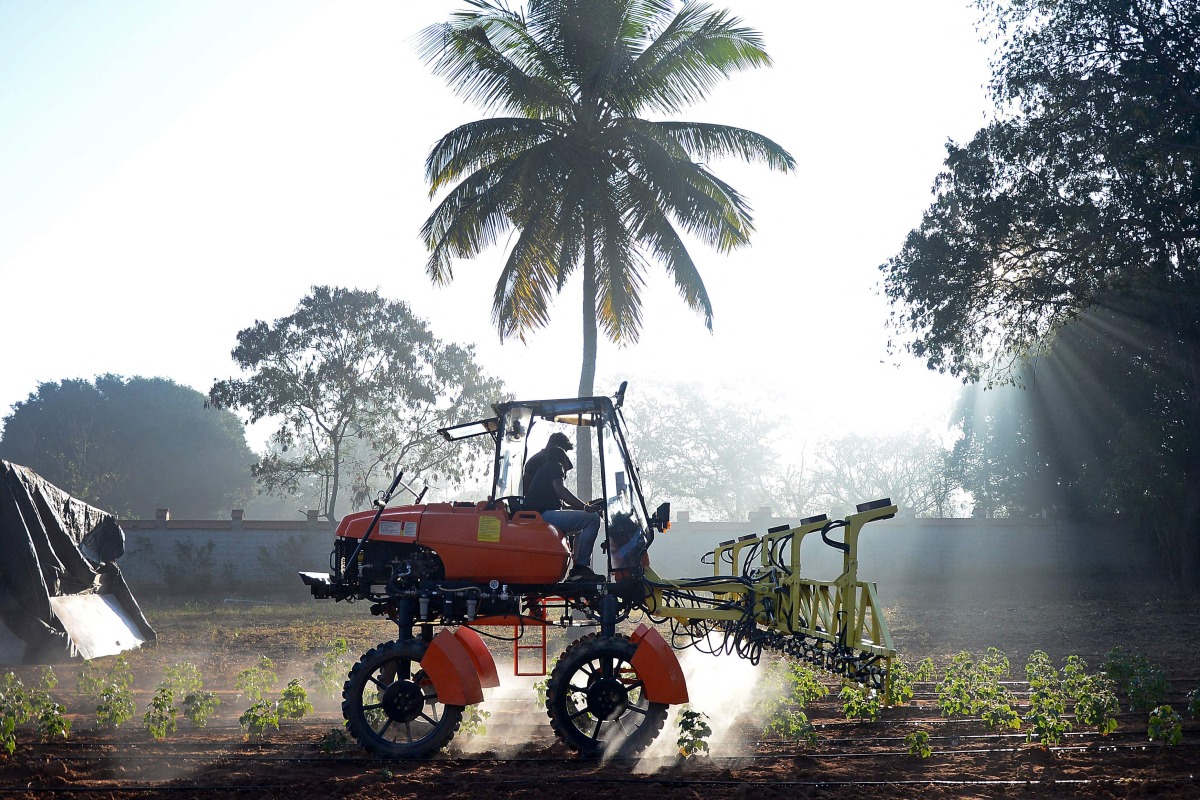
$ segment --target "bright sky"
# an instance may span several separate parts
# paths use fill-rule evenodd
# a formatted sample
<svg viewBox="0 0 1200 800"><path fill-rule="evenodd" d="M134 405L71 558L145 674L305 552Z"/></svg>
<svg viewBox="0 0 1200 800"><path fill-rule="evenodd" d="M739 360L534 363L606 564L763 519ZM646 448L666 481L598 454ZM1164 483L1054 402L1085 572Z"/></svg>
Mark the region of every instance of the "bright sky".
<svg viewBox="0 0 1200 800"><path fill-rule="evenodd" d="M206 393L214 380L236 374L230 355L238 329L288 314L313 283L378 289L387 297L406 300L446 340L477 344L481 359L521 397L574 396L580 355L579 281L570 284L553 309L554 323L529 342L500 344L490 322L490 296L505 254L500 247L456 267L457 281L447 289L430 287L418 229L432 208L423 179L423 159L438 136L482 113L457 98L416 58L414 34L463 6L458 1L207 0L197 3L6 0L0 8L0 312L6 339L0 362L0 417L43 382L107 373L168 377ZM878 265L896 252L926 206L949 139L966 140L984 122L988 53L974 31L975 12L960 0L805 3L770 0L715 0L763 33L775 68L738 75L709 101L676 117L740 125L773 138L797 157L799 172L787 176L730 162L712 165L755 207L757 230L752 246L729 256L692 248L715 306L715 331L710 336L659 272L646 288L646 325L639 345L623 350L601 343L598 393L628 377L632 392L653 392L655 382L696 381L785 407L785 427L793 436L939 423L957 392L958 383L886 352L888 309L878 290Z"/></svg>

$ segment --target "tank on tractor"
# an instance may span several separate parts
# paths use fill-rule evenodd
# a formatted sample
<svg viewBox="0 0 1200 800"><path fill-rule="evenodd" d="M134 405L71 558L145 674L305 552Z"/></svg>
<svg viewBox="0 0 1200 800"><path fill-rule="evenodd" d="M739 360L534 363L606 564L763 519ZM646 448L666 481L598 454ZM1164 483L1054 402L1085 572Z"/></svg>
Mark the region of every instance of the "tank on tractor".
<svg viewBox="0 0 1200 800"><path fill-rule="evenodd" d="M747 656L768 647L813 663L873 690L883 690L893 649L872 585L857 581L857 541L863 524L895 515L889 500L869 502L845 520L812 517L798 527L740 539L735 550L705 553L717 567L712 577L666 581L653 573L648 554L656 536L669 529L670 504L649 511L628 443L622 411L625 383L613 396L496 403L494 417L439 430L450 441L489 436L494 446L493 483L486 500L427 503L398 475L371 510L347 515L337 528L329 573L301 573L315 598L370 602L372 612L396 624L397 637L363 654L343 686L343 713L352 736L367 750L390 758L420 757L441 748L455 735L465 707L483 701L483 690L500 684L494 659L475 628L501 625L513 631L515 671L521 638L540 635L544 675L547 625L582 626L593 629L563 650L547 682L547 712L554 732L569 748L585 755L635 755L661 731L669 706L689 701L683 673L672 648L656 627L644 622L629 631L637 616L668 621L674 642L721 636L720 650ZM567 536L520 503L524 464L556 431L590 428L598 461L602 529L593 558L596 578L568 580L572 546ZM832 582L810 581L800 575L800 545L807 534L819 531L821 540L845 553L843 573ZM388 506L401 487L414 496L412 505ZM842 542L828 538L837 528L845 528Z"/></svg>

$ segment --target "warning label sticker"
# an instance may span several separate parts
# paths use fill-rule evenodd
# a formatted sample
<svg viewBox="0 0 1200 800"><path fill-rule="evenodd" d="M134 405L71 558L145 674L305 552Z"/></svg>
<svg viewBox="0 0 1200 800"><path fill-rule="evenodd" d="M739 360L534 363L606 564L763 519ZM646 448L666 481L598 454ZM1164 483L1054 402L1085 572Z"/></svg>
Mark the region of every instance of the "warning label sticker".
<svg viewBox="0 0 1200 800"><path fill-rule="evenodd" d="M481 542L499 542L500 538L501 524L499 519L495 517L485 516L479 519L477 540Z"/></svg>
<svg viewBox="0 0 1200 800"><path fill-rule="evenodd" d="M381 535L390 536L401 536L402 527L400 521L383 521L381 520L379 524L379 531Z"/></svg>

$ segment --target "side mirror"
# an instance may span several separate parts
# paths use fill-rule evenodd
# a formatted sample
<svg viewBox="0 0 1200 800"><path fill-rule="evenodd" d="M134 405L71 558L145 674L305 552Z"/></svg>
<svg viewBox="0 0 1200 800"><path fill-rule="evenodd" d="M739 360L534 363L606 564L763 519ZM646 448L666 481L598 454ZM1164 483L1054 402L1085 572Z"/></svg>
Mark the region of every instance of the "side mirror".
<svg viewBox="0 0 1200 800"><path fill-rule="evenodd" d="M660 531L667 531L670 527L670 516L671 504L668 502L664 502L654 512L650 521L652 527L656 528Z"/></svg>

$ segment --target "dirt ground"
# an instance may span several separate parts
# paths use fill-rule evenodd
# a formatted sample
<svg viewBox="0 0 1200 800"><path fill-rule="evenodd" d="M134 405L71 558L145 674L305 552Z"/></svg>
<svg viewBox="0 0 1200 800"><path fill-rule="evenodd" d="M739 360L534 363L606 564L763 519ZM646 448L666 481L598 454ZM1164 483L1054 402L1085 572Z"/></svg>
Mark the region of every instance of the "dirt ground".
<svg viewBox="0 0 1200 800"><path fill-rule="evenodd" d="M15 755L0 759L0 796L18 798L260 797L523 798L554 800L615 794L626 800L742 797L769 798L1049 798L1200 797L1200 721L1184 718L1184 741L1174 748L1146 741L1146 713L1122 713L1117 731L1106 737L1084 731L1071 732L1059 748L1026 743L1025 731L996 734L974 719L940 717L931 684L919 684L912 703L886 710L876 723L847 721L835 693L807 708L820 738L815 746L766 738L751 712L763 666L691 652L684 653L693 705L713 722L712 756L682 760L675 754L673 718L646 757L638 761L593 761L575 757L555 741L530 678L512 677L510 643L494 646L503 684L484 700L486 735L458 736L447 751L424 761L400 762L375 759L344 740L336 698L312 696L317 712L257 741L245 741L237 717L248 703L237 696L234 677L265 654L275 660L281 686L295 676L307 681L332 640L346 636L355 655L392 636L389 624L370 616L365 606L319 602L276 607L218 600L189 604L146 602L144 611L161 636L158 644L127 656L136 678L137 718L116 730L96 728L93 705L73 694L80 665L56 666L60 684L51 692L67 709L73 723L70 739L39 743L33 730L23 726ZM1115 645L1162 665L1172 683L1171 703L1183 713L1186 693L1199 686L1200 605L1172 600L1098 595L1056 599L1035 591L952 597L914 591L884 599L897 648L911 664L927 656L943 666L955 652L1001 648L1013 662L1013 690L1020 696L1023 663L1032 650L1045 649L1057 662L1070 653L1081 656L1094 670ZM163 666L182 661L195 663L224 703L207 729L194 729L185 722L164 742L155 742L140 722ZM910 756L904 738L917 728L928 731L932 757ZM25 682L36 682L40 667L14 669ZM551 656L562 641L561 633L551 641Z"/></svg>

